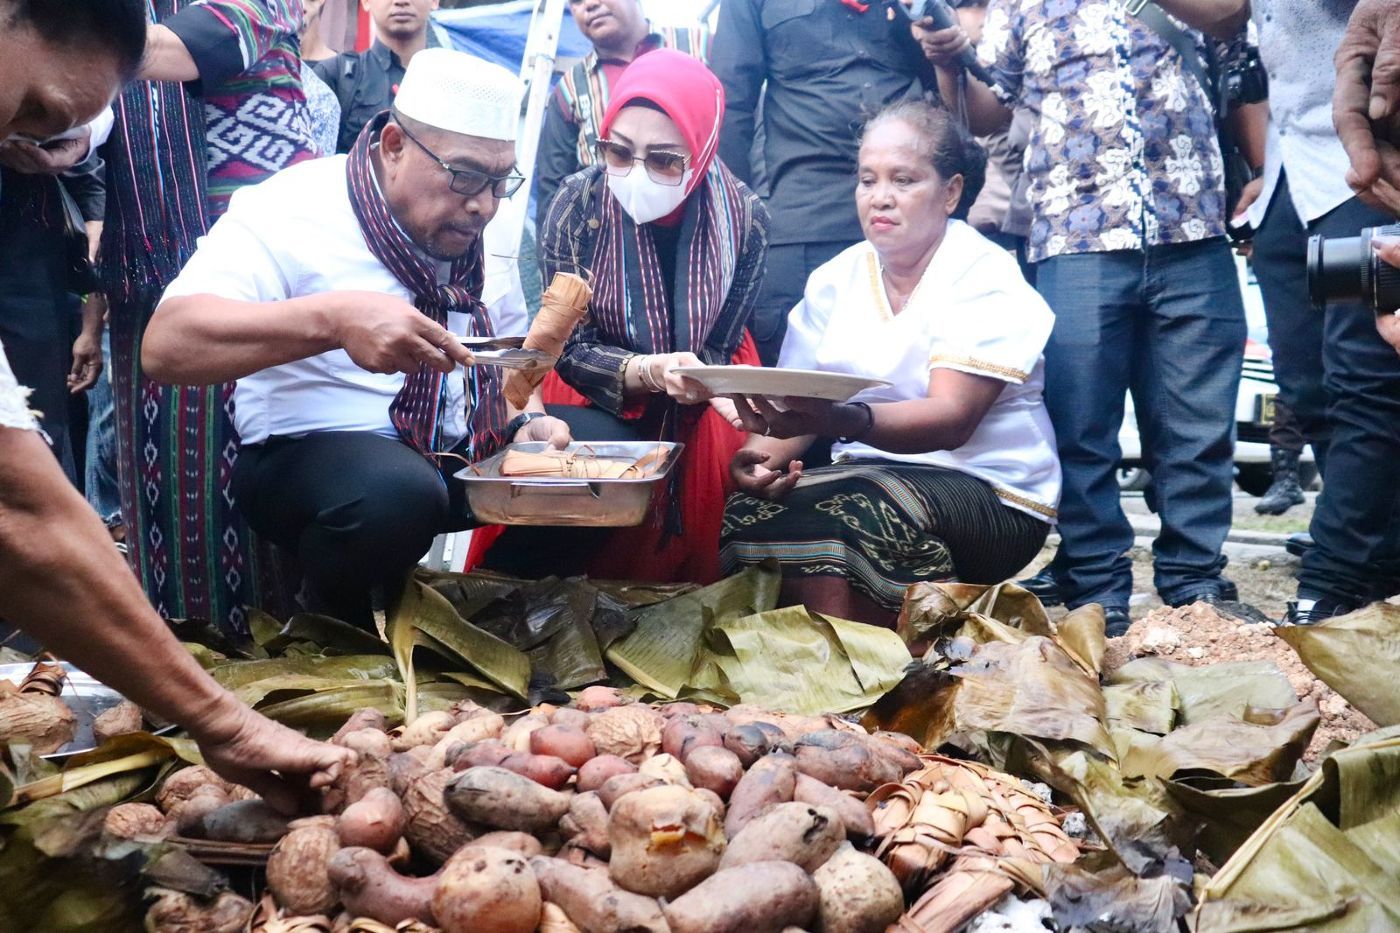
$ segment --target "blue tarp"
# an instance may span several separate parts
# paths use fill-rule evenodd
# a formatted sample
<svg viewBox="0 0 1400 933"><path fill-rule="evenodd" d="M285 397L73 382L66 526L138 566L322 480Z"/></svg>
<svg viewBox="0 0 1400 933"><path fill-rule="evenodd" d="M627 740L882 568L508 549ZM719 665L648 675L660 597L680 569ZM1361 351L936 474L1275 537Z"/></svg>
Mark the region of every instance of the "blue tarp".
<svg viewBox="0 0 1400 933"><path fill-rule="evenodd" d="M520 0L491 6L438 11L431 17L446 45L501 65L517 73L522 65L528 33L535 4L530 0ZM571 16L566 10L563 19L556 59L583 58L591 49L590 43L580 33Z"/></svg>

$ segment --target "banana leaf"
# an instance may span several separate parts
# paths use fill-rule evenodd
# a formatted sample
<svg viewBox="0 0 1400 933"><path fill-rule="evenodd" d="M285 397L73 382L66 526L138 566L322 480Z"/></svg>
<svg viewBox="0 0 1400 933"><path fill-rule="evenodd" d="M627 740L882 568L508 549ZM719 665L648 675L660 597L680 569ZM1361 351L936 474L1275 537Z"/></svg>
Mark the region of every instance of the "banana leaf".
<svg viewBox="0 0 1400 933"><path fill-rule="evenodd" d="M1173 683L1169 680L1159 681L1140 681L1111 685L1103 688L1108 726L1126 728L1156 735L1166 735L1175 727L1180 702Z"/></svg>
<svg viewBox="0 0 1400 933"><path fill-rule="evenodd" d="M1250 786L1260 786L1287 780L1300 760L1320 720L1316 700L1310 699L1282 710L1248 710L1243 718L1219 716L1181 728L1133 747L1133 751L1120 759L1121 772L1128 778L1148 776L1164 779L1202 773L1217 775Z"/></svg>
<svg viewBox="0 0 1400 933"><path fill-rule="evenodd" d="M389 647L378 635L331 617L307 613L302 613L293 616L264 642L260 642L263 648L276 657L294 646L305 646L316 654L361 656L388 653Z"/></svg>
<svg viewBox="0 0 1400 933"><path fill-rule="evenodd" d="M690 683L708 626L776 608L781 577L775 562L766 562L706 587L638 610L634 633L613 643L606 652L607 659L637 683L665 699L675 699Z"/></svg>
<svg viewBox="0 0 1400 933"><path fill-rule="evenodd" d="M458 573L431 571L420 568L415 573L416 578L446 598L461 617L470 620L484 609L498 600L506 598L528 584L528 581L486 571L477 571L470 573Z"/></svg>
<svg viewBox="0 0 1400 933"><path fill-rule="evenodd" d="M186 739L136 732L113 737L97 748L68 758L61 771L38 778L14 788L12 801L19 809L0 815L0 822L13 815L16 820L30 820L34 808L23 806L32 802L65 797L76 790L125 775L144 775L152 786L157 778L181 760L195 765L203 762L195 743ZM74 797L69 800L80 800L84 798Z"/></svg>
<svg viewBox="0 0 1400 933"><path fill-rule="evenodd" d="M398 603L390 614L386 633L391 644L402 645L406 636L401 629L406 626L413 631L413 643L444 658L451 667L462 664L508 693L523 700L527 695L531 671L529 660L522 651L461 618L446 597L415 576L409 580Z"/></svg>
<svg viewBox="0 0 1400 933"><path fill-rule="evenodd" d="M945 668L933 663L914 663L909 666L903 679L876 702L862 718L862 725L869 731L883 730L904 733L914 738L927 749L937 749L957 731L953 700L960 683L959 679Z"/></svg>
<svg viewBox="0 0 1400 933"><path fill-rule="evenodd" d="M1303 662L1315 675L1378 725L1387 726L1400 723L1400 690L1395 689L1400 677L1400 607L1384 603L1376 603L1361 610L1311 626L1295 626L1276 629L1276 634L1296 650Z"/></svg>
<svg viewBox="0 0 1400 933"><path fill-rule="evenodd" d="M1172 931L1177 929L1177 922L1191 907L1189 888L1191 872L1189 863L1177 862L1184 869L1177 874L1164 873L1149 877L1140 877L1119 866L1095 873L1073 864L1051 864L1044 867L1043 875L1054 920L1060 929L1122 930L1137 931Z"/></svg>
<svg viewBox="0 0 1400 933"><path fill-rule="evenodd" d="M1112 758L1116 751L1105 727L1106 706L1096 677L1087 673L1056 641L1035 635L1018 644L996 641L982 644L971 660L952 671L961 683L952 701L956 732L996 732L1044 740L1063 742L1094 750L1100 756Z"/></svg>
<svg viewBox="0 0 1400 933"><path fill-rule="evenodd" d="M1186 812L1201 819L1203 826L1195 845L1216 864L1223 864L1264 821L1298 791L1304 781L1268 784L1255 787L1232 786L1213 788L1200 787L1200 781L1192 782L1169 780L1164 783L1168 794Z"/></svg>
<svg viewBox="0 0 1400 933"><path fill-rule="evenodd" d="M801 714L840 713L866 708L900 681L911 657L900 638L889 630L826 617L801 607L789 607L717 623L708 630L703 656L723 677L694 677L691 685L703 689L726 689L744 702Z"/></svg>
<svg viewBox="0 0 1400 933"><path fill-rule="evenodd" d="M1179 726L1188 726L1221 717L1243 719L1249 709L1285 709L1297 703L1297 694L1278 666L1268 661L1222 662L1203 667L1195 667L1150 657L1132 661L1117 670L1105 682L1110 685L1151 682L1171 682L1179 700Z"/></svg>
<svg viewBox="0 0 1400 933"><path fill-rule="evenodd" d="M214 668L210 673L221 685L239 695L247 703L254 704L273 689L297 689L293 684L298 677L310 682L342 682L382 680L396 675L397 669L392 658L386 655L359 655L336 657L309 656L248 661L231 661ZM288 686L264 688L264 684L276 680Z"/></svg>
<svg viewBox="0 0 1400 933"><path fill-rule="evenodd" d="M1400 728L1392 727L1364 737L1324 760L1319 770L1245 842L1203 890L1194 920L1198 933L1268 930L1364 931L1400 928Z"/></svg>

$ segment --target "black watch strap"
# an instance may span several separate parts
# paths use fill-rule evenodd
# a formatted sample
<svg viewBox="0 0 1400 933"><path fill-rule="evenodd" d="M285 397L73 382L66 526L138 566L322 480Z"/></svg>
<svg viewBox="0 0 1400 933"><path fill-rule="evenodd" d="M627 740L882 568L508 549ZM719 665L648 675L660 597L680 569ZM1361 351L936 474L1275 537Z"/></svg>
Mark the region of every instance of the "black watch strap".
<svg viewBox="0 0 1400 933"><path fill-rule="evenodd" d="M873 411L868 403L856 401L847 404L851 407L855 407L863 410L865 417L865 424L858 432L848 437L837 437L838 441L843 444L852 444L860 441L868 435L874 426L875 418Z"/></svg>
<svg viewBox="0 0 1400 933"><path fill-rule="evenodd" d="M513 440L520 429L530 422L548 416L543 412L522 412L516 416L506 425L505 436L509 442Z"/></svg>

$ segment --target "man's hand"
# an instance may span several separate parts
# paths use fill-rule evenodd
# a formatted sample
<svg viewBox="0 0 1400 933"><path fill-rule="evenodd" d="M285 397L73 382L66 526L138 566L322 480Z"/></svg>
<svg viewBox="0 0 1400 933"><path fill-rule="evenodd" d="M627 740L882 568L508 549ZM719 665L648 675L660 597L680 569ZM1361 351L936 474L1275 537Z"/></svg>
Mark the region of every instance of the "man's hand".
<svg viewBox="0 0 1400 933"><path fill-rule="evenodd" d="M533 419L520 428L512 440L518 442L546 442L556 449L565 449L572 440L570 428L566 422L553 416Z"/></svg>
<svg viewBox="0 0 1400 933"><path fill-rule="evenodd" d="M785 497L800 480L803 466L801 461L793 460L788 465L786 471L770 469L765 465L772 457L770 453L750 448L742 448L736 452L731 462L730 471L736 489L750 496L775 501Z"/></svg>
<svg viewBox="0 0 1400 933"><path fill-rule="evenodd" d="M1376 320L1378 332L1385 341L1400 354L1400 315L1382 312L1377 315ZM1400 238L1388 237L1374 237L1371 242L1373 248L1381 259L1390 265L1400 267Z"/></svg>
<svg viewBox="0 0 1400 933"><path fill-rule="evenodd" d="M44 174L57 175L69 170L85 159L89 151L90 131L87 127L82 127L80 132L72 138L58 140L42 145L20 139L10 139L0 144L0 164L19 172L27 174Z"/></svg>
<svg viewBox="0 0 1400 933"><path fill-rule="evenodd" d="M88 329L84 329L75 340L72 350L72 363L66 382L71 395L87 391L98 381L103 365L103 358L100 329L95 333Z"/></svg>
<svg viewBox="0 0 1400 933"><path fill-rule="evenodd" d="M1335 55L1337 77L1333 102L1335 127L1352 163L1346 180L1362 199L1382 209L1400 214L1400 151L1396 147L1400 126L1400 4L1392 0L1360 0L1354 9L1345 35Z"/></svg>
<svg viewBox="0 0 1400 933"><path fill-rule="evenodd" d="M367 371L379 373L413 373L425 364L444 373L451 373L458 364L472 366L475 358L458 338L407 302L394 296L370 292L345 292L339 294L340 304L336 310L335 332L337 341L356 364Z"/></svg>
<svg viewBox="0 0 1400 933"><path fill-rule="evenodd" d="M812 435L829 437L848 436L859 429L859 424L853 424L852 414L859 414L860 425L864 423L864 415L852 406L820 399L797 397L785 397L782 401L784 408L780 410L767 399L759 396L730 396L736 405L736 413L745 430L752 434L784 439Z"/></svg>
<svg viewBox="0 0 1400 933"><path fill-rule="evenodd" d="M193 734L207 765L224 778L255 790L272 807L288 815L313 811L309 792L331 785L344 769L356 763L356 755L350 749L309 739L300 733L272 721L241 704L230 706L226 721L214 720L208 729Z"/></svg>
<svg viewBox="0 0 1400 933"><path fill-rule="evenodd" d="M1230 221L1232 226L1245 222L1245 216L1250 208L1258 199L1262 192L1264 179L1260 177L1249 181L1243 188L1233 216ZM1234 244L1234 250L1239 256L1249 257L1252 253L1252 240L1245 240Z"/></svg>
<svg viewBox="0 0 1400 933"><path fill-rule="evenodd" d="M914 37L919 43L926 58L934 65L940 67L954 67L958 56L973 43L961 25L941 30L932 30L932 18L926 18L913 25Z"/></svg>

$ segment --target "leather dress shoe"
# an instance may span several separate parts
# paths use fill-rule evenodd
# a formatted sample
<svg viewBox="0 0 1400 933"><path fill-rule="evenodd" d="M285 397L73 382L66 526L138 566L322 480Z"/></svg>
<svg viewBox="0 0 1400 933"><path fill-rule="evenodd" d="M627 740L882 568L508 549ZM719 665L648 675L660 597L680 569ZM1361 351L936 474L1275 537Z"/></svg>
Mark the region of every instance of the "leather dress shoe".
<svg viewBox="0 0 1400 933"><path fill-rule="evenodd" d="M1127 609L1120 607L1104 607L1105 627L1105 638L1114 638L1124 636L1131 624L1131 620Z"/></svg>
<svg viewBox="0 0 1400 933"><path fill-rule="evenodd" d="M1290 535L1285 542L1285 549L1289 554L1301 558L1305 556L1316 544L1310 534L1303 532Z"/></svg>
<svg viewBox="0 0 1400 933"><path fill-rule="evenodd" d="M1032 577L1016 581L1016 584L1030 592L1040 600L1041 604L1048 607L1061 605L1063 601L1059 588L1048 565Z"/></svg>
<svg viewBox="0 0 1400 933"><path fill-rule="evenodd" d="M1330 596L1309 597L1300 592L1298 599L1288 602L1282 625L1313 625L1334 617L1347 614L1361 607L1349 601Z"/></svg>
<svg viewBox="0 0 1400 933"><path fill-rule="evenodd" d="M1189 592L1170 601L1169 605L1173 608L1178 608L1202 601L1210 603L1237 602L1239 597L1237 586L1230 580L1221 577L1204 584L1198 589Z"/></svg>

